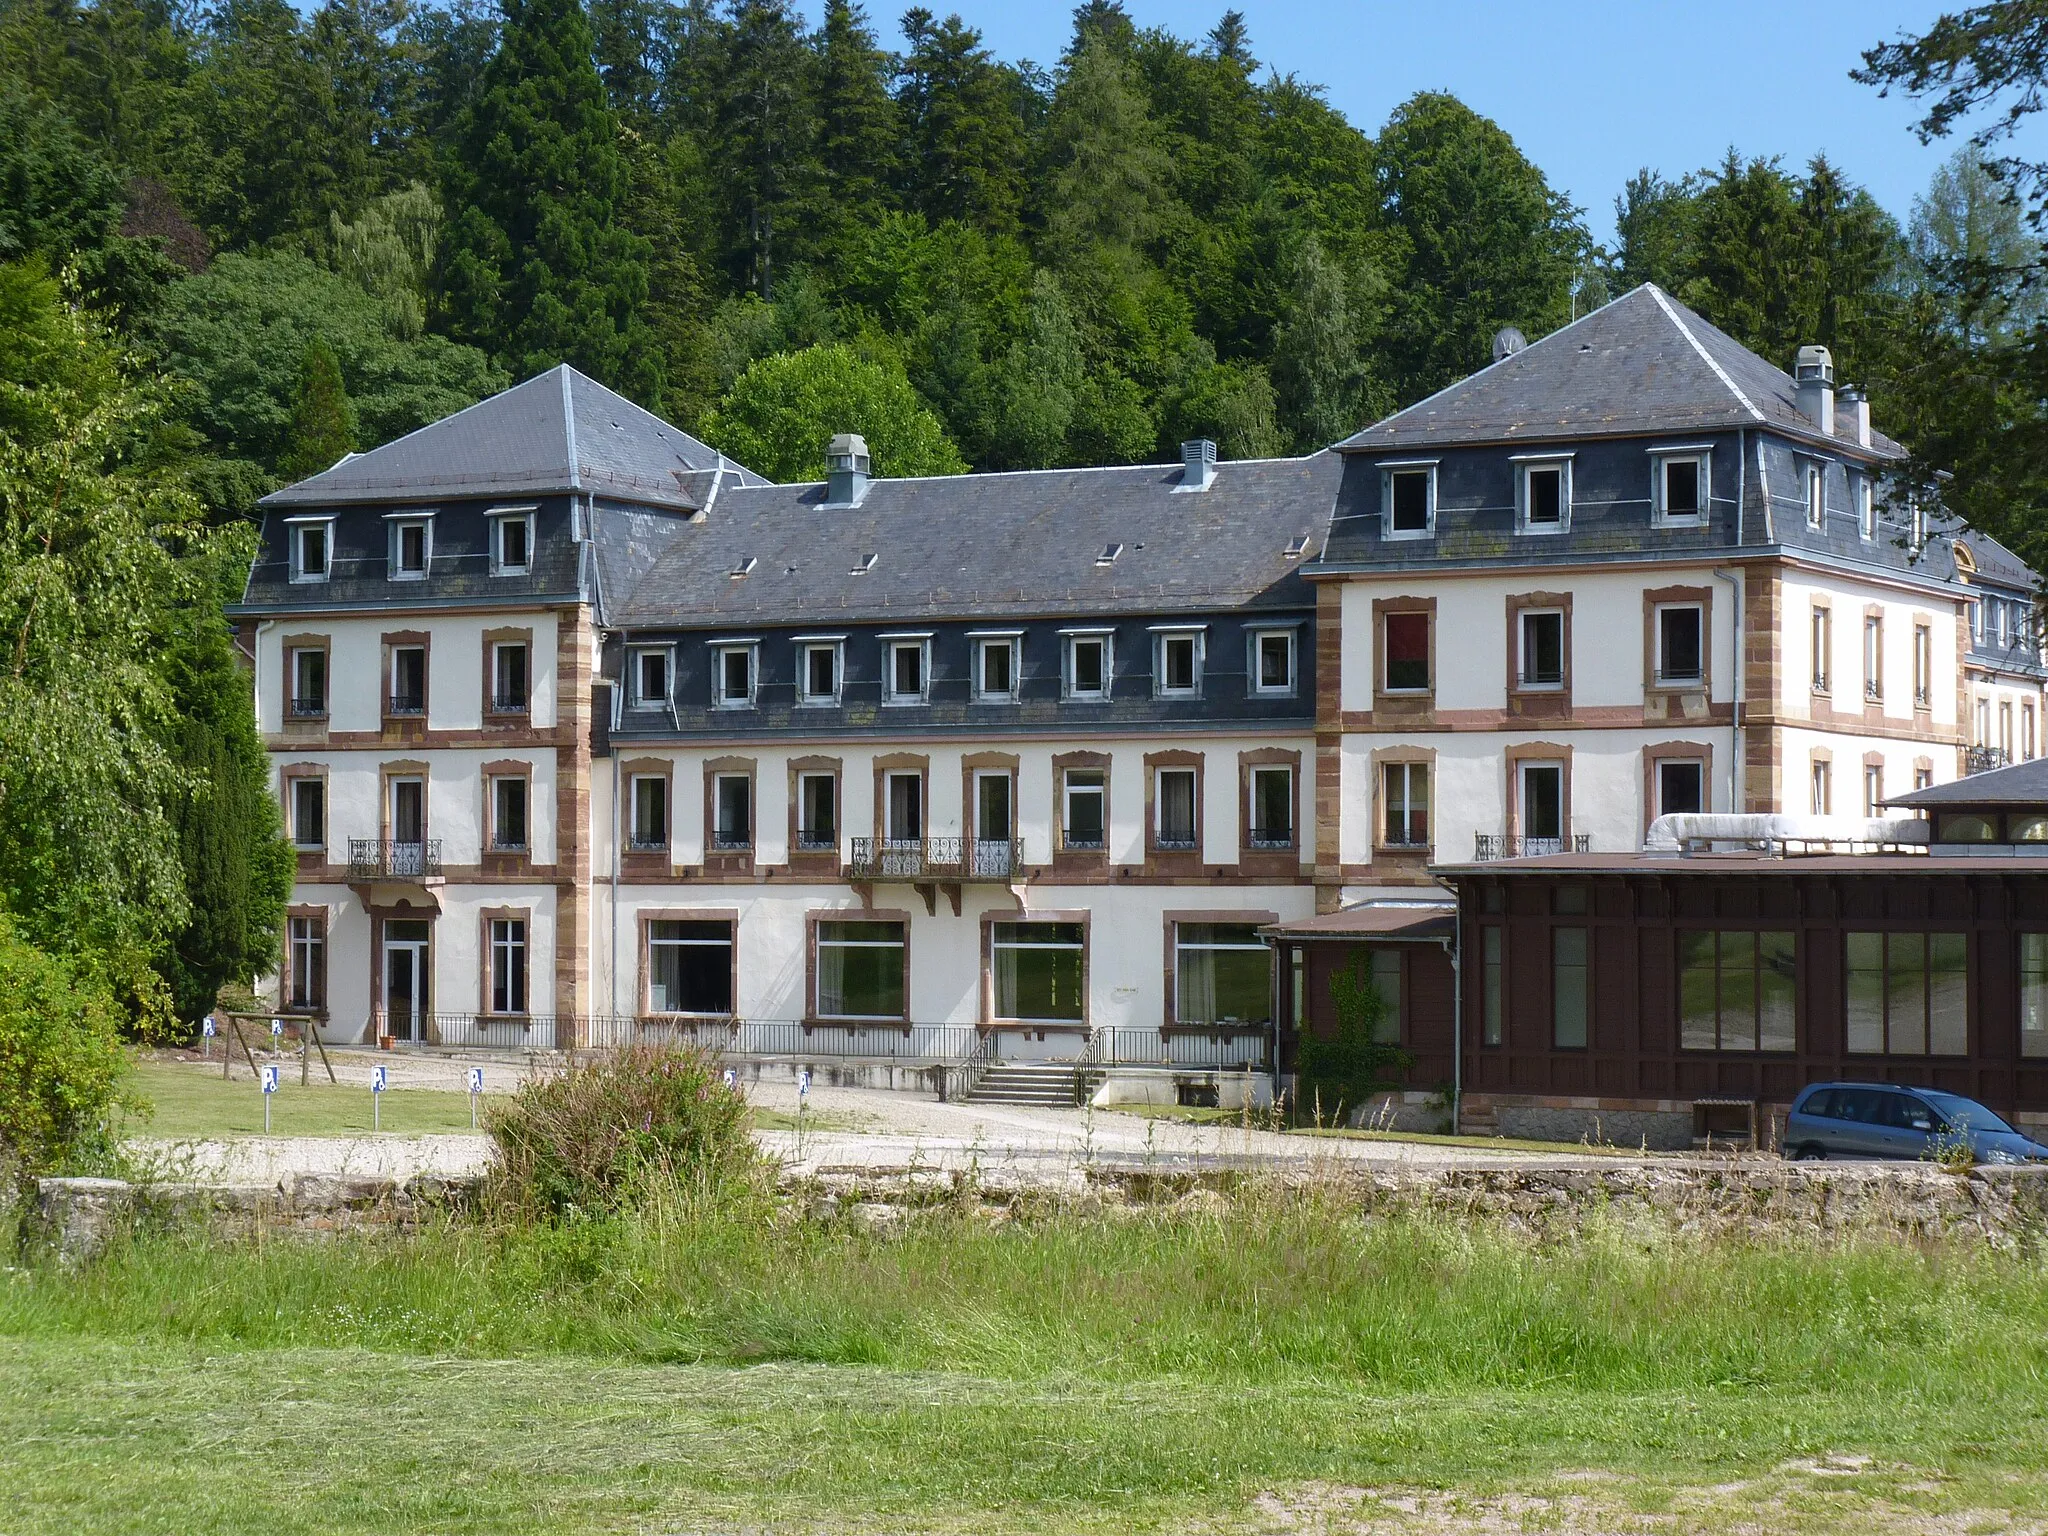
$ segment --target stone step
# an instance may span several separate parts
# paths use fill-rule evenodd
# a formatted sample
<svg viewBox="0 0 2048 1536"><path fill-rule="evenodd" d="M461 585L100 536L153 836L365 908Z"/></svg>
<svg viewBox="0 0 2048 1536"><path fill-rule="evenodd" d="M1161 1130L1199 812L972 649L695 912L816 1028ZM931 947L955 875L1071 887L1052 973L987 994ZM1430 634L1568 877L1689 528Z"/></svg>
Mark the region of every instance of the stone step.
<svg viewBox="0 0 2048 1536"><path fill-rule="evenodd" d="M970 1103L999 1103L1039 1107L1075 1107L1082 1078L1075 1063L1067 1062L1021 1062L995 1065L982 1076L967 1096Z"/></svg>

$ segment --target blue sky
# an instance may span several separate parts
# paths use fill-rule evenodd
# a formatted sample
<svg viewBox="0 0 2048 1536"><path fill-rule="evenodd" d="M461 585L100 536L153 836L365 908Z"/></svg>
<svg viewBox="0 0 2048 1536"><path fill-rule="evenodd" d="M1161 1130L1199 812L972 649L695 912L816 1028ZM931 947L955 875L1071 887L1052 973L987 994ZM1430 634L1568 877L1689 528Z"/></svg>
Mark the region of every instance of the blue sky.
<svg viewBox="0 0 2048 1536"><path fill-rule="evenodd" d="M1516 4L1477 0L1454 4L1359 3L1355 0L1234 0L1246 15L1255 54L1267 66L1324 85L1332 104L1367 132L1376 132L1395 105L1419 89L1446 89L1505 128L1552 182L1582 207L1597 240L1612 240L1613 200L1628 176L1645 164L1671 175L1718 162L1731 144L1745 154L1780 155L1795 169L1821 150L1904 222L1914 198L1953 145L1921 146L1909 129L1914 107L1847 79L1864 48L1905 31L1920 33L1942 7L1885 0L1723 0L1719 3ZM956 7L1001 58L1053 62L1069 35L1071 6L1039 0L968 0ZM1133 19L1199 40L1213 25L1229 0L1125 0ZM910 0L867 0L885 47L902 46L894 21ZM942 15L956 6L923 0Z"/></svg>

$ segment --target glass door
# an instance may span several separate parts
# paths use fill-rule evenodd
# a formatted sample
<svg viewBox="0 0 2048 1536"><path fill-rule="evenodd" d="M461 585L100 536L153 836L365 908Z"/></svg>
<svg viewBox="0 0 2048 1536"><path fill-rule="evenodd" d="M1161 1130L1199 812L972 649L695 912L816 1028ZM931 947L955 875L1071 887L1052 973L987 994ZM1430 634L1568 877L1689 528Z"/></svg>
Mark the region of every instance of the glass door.
<svg viewBox="0 0 2048 1536"><path fill-rule="evenodd" d="M400 1040L417 1042L424 1039L427 1016L430 1012L429 924L423 920L386 920L384 927L386 1032Z"/></svg>
<svg viewBox="0 0 2048 1536"><path fill-rule="evenodd" d="M401 778L390 781L390 874L400 877L418 877L424 874L424 782L417 778Z"/></svg>
<svg viewBox="0 0 2048 1536"><path fill-rule="evenodd" d="M973 873L982 878L1008 878L1012 871L1014 830L1012 812L1012 778L1007 770L978 772L975 782L975 843L973 853Z"/></svg>

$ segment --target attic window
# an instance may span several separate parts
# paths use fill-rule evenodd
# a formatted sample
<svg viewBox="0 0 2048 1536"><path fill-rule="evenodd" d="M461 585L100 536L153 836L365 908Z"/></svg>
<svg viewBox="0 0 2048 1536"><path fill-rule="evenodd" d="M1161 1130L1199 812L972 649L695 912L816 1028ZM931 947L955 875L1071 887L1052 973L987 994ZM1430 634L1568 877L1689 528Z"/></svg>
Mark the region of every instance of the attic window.
<svg viewBox="0 0 2048 1536"><path fill-rule="evenodd" d="M873 552L859 558L848 574L855 575L865 574L873 569L879 556Z"/></svg>
<svg viewBox="0 0 2048 1536"><path fill-rule="evenodd" d="M757 558L750 555L741 559L732 569L729 574L730 578L736 580L741 579L749 575L757 564Z"/></svg>
<svg viewBox="0 0 2048 1536"><path fill-rule="evenodd" d="M1105 567L1113 564L1123 551L1124 547L1121 543L1113 542L1106 545L1103 551L1097 558L1095 563L1099 566Z"/></svg>
<svg viewBox="0 0 2048 1536"><path fill-rule="evenodd" d="M1293 559L1302 557L1307 551L1311 536L1303 533L1290 539L1285 550L1286 558Z"/></svg>

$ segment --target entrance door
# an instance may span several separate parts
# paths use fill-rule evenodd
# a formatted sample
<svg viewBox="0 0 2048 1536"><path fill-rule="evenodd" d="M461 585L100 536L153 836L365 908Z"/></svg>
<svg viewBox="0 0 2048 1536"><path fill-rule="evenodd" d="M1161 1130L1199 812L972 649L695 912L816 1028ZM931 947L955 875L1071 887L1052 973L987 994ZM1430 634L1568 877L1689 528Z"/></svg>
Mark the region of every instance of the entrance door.
<svg viewBox="0 0 2048 1536"><path fill-rule="evenodd" d="M390 919L384 924L386 1031L398 1040L423 1041L430 1004L429 925L426 921Z"/></svg>
<svg viewBox="0 0 2048 1536"><path fill-rule="evenodd" d="M424 783L418 778L392 779L390 786L390 831L391 841L389 873L397 877L418 877L424 874Z"/></svg>

